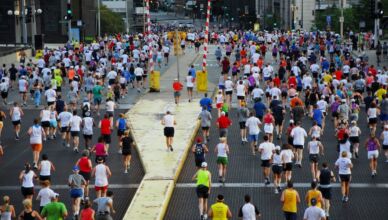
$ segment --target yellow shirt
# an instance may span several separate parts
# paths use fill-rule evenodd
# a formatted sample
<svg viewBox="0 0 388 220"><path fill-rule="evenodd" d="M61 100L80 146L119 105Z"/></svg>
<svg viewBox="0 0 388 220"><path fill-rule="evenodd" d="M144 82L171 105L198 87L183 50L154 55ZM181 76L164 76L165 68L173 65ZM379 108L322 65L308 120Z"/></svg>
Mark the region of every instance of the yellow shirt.
<svg viewBox="0 0 388 220"><path fill-rule="evenodd" d="M311 189L307 192L307 196L308 206L311 206L311 199L314 198L318 201L317 202L316 206L320 208L322 208L321 200L320 199L319 194L320 196L320 191Z"/></svg>
<svg viewBox="0 0 388 220"><path fill-rule="evenodd" d="M386 94L386 90L382 88L381 88L377 90L375 94L379 101L383 100L382 99L382 95Z"/></svg>
<svg viewBox="0 0 388 220"><path fill-rule="evenodd" d="M324 82L328 83L332 80L332 76L329 74L325 74L323 77Z"/></svg>
<svg viewBox="0 0 388 220"><path fill-rule="evenodd" d="M285 212L289 212L296 213L297 211L297 194L296 190L292 189L285 189L284 192L284 199L283 206L282 210Z"/></svg>
<svg viewBox="0 0 388 220"><path fill-rule="evenodd" d="M229 219L227 217L228 206L222 202L217 202L211 206L211 211L212 209L213 215L212 220L225 220Z"/></svg>

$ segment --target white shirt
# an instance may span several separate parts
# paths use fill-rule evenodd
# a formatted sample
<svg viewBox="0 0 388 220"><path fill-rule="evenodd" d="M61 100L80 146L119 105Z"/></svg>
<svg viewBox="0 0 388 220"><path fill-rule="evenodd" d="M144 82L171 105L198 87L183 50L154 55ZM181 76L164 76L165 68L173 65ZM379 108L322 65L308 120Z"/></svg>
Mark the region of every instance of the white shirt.
<svg viewBox="0 0 388 220"><path fill-rule="evenodd" d="M383 137L383 145L388 145L388 131L384 130L382 133Z"/></svg>
<svg viewBox="0 0 388 220"><path fill-rule="evenodd" d="M194 87L193 78L191 75L187 75L189 76L186 76L186 86L191 88Z"/></svg>
<svg viewBox="0 0 388 220"><path fill-rule="evenodd" d="M240 212L241 210L242 218L244 220L256 220L256 213L257 209L254 205L250 203L247 203L242 206Z"/></svg>
<svg viewBox="0 0 388 220"><path fill-rule="evenodd" d="M291 149L285 149L283 150L282 150L280 154L282 159L284 163L291 163L294 157L294 154Z"/></svg>
<svg viewBox="0 0 388 220"><path fill-rule="evenodd" d="M143 69L140 67L136 67L134 71L134 74L137 76L142 76L144 73Z"/></svg>
<svg viewBox="0 0 388 220"><path fill-rule="evenodd" d="M28 82L24 79L19 79L18 83L19 87L19 92L26 92L27 90Z"/></svg>
<svg viewBox="0 0 388 220"><path fill-rule="evenodd" d="M81 117L77 115L73 115L71 118L71 119L69 124L71 128L70 127L70 131L80 131L80 127L81 125L82 119Z"/></svg>
<svg viewBox="0 0 388 220"><path fill-rule="evenodd" d="M238 84L236 88L236 90L237 96L245 96L245 86L242 84Z"/></svg>
<svg viewBox="0 0 388 220"><path fill-rule="evenodd" d="M255 88L252 90L252 94L254 99L256 98L260 98L264 95L264 91L260 88Z"/></svg>
<svg viewBox="0 0 388 220"><path fill-rule="evenodd" d="M251 69L251 72L254 74L259 74L260 70L261 69L257 66L253 66Z"/></svg>
<svg viewBox="0 0 388 220"><path fill-rule="evenodd" d="M83 120L83 134L88 135L93 135L93 123L94 121L92 117L84 117Z"/></svg>
<svg viewBox="0 0 388 220"><path fill-rule="evenodd" d="M41 167L40 173L38 173L42 176L50 176L51 174L51 165L50 161L46 160L42 160L40 163Z"/></svg>
<svg viewBox="0 0 388 220"><path fill-rule="evenodd" d="M56 94L55 90L51 89L48 89L45 93L46 98L48 102L55 102L56 100Z"/></svg>
<svg viewBox="0 0 388 220"><path fill-rule="evenodd" d="M105 165L103 164L98 164L95 168L95 186L102 187L107 186L108 184L108 180L107 169Z"/></svg>
<svg viewBox="0 0 388 220"><path fill-rule="evenodd" d="M304 129L299 126L298 126L294 128L293 128L290 135L293 137L293 144L296 145L304 145L305 139L306 136L307 138L307 134L305 130L306 129Z"/></svg>
<svg viewBox="0 0 388 220"><path fill-rule="evenodd" d="M41 115L42 113L41 120L42 122L46 121L50 121L50 114L51 114L50 110L42 110L42 111Z"/></svg>
<svg viewBox="0 0 388 220"><path fill-rule="evenodd" d="M51 197L53 197L55 193L53 190L47 187L46 188L42 188L39 192L38 194L38 198L40 198L40 206L42 207L50 203L51 201Z"/></svg>
<svg viewBox="0 0 388 220"><path fill-rule="evenodd" d="M163 118L165 128L166 127L174 127L174 116L170 114L165 115Z"/></svg>
<svg viewBox="0 0 388 220"><path fill-rule="evenodd" d="M34 187L33 178L35 174L34 171L30 170L28 173L22 172L24 173L22 183L22 187L29 188Z"/></svg>
<svg viewBox="0 0 388 220"><path fill-rule="evenodd" d="M326 112L327 106L328 105L326 101L322 99L318 101L317 104L318 107L322 112Z"/></svg>
<svg viewBox="0 0 388 220"><path fill-rule="evenodd" d="M351 170L349 166L350 165L352 164L351 160L348 158L344 158L342 157L338 159L337 160L335 163L336 167L337 165L339 169L339 174L342 175L340 174L344 175L348 175L351 174Z"/></svg>
<svg viewBox="0 0 388 220"><path fill-rule="evenodd" d="M319 154L320 149L319 148L320 141L314 140L316 141L310 141L308 145L309 147L309 154Z"/></svg>
<svg viewBox="0 0 388 220"><path fill-rule="evenodd" d="M306 89L307 89L308 86L311 90L312 86L312 80L311 76L305 76L305 78L304 76L302 80L303 88Z"/></svg>
<svg viewBox="0 0 388 220"><path fill-rule="evenodd" d="M227 157L227 144L223 143L218 143L216 147L217 147L217 157Z"/></svg>
<svg viewBox="0 0 388 220"><path fill-rule="evenodd" d="M270 89L270 93L271 97L274 97L275 96L279 98L281 94L281 90L279 88L275 87L274 87Z"/></svg>
<svg viewBox="0 0 388 220"><path fill-rule="evenodd" d="M117 76L117 72L112 70L113 71L108 72L107 77L109 79L115 79Z"/></svg>
<svg viewBox="0 0 388 220"><path fill-rule="evenodd" d="M361 131L359 127L355 126L351 126L349 130L350 130L349 138L350 137L358 137Z"/></svg>
<svg viewBox="0 0 388 220"><path fill-rule="evenodd" d="M30 135L30 144L42 144L42 142L43 132L44 132L42 127L39 125L34 125L31 127L32 131Z"/></svg>
<svg viewBox="0 0 388 220"><path fill-rule="evenodd" d="M12 121L16 121L21 120L21 112L20 107L13 107Z"/></svg>
<svg viewBox="0 0 388 220"><path fill-rule="evenodd" d="M232 80L229 80L229 79L225 81L225 91L233 91L233 84Z"/></svg>
<svg viewBox="0 0 388 220"><path fill-rule="evenodd" d="M256 135L260 133L260 129L259 126L261 123L261 121L257 118L253 116L247 119L246 124L245 122L246 128L247 126L249 130L249 134L252 135Z"/></svg>
<svg viewBox="0 0 388 220"><path fill-rule="evenodd" d="M115 111L114 110L115 105L114 101L107 101L106 104L106 111L111 112Z"/></svg>
<svg viewBox="0 0 388 220"><path fill-rule="evenodd" d="M61 112L58 116L58 118L61 122L61 127L68 127L71 119L72 118L72 114L70 112L64 111L65 112Z"/></svg>
<svg viewBox="0 0 388 220"><path fill-rule="evenodd" d="M259 145L259 150L261 153L261 160L270 160L272 157L273 153L275 150L275 145L273 143L269 142L264 142Z"/></svg>
<svg viewBox="0 0 388 220"><path fill-rule="evenodd" d="M307 208L304 213L304 217L303 218L307 220L321 220L324 216L325 218L325 214L324 210L316 206L311 206Z"/></svg>

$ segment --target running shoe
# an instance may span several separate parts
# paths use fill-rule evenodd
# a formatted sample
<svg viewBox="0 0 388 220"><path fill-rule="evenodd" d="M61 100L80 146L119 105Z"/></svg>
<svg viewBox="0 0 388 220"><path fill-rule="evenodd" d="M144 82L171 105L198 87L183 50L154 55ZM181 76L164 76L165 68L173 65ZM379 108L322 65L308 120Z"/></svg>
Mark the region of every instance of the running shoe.
<svg viewBox="0 0 388 220"><path fill-rule="evenodd" d="M279 192L277 188L275 188L274 192L275 194L279 194Z"/></svg>

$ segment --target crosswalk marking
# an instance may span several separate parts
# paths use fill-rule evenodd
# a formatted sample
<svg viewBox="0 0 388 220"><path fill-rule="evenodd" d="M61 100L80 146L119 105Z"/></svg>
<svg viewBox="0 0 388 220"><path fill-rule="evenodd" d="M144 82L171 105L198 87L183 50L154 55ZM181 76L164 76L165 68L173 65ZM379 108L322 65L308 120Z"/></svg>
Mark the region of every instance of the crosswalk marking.
<svg viewBox="0 0 388 220"><path fill-rule="evenodd" d="M222 187L233 188L269 188L273 186L272 184L268 186L267 186L263 183L224 183L226 184L218 183L213 183L211 188L218 188ZM369 183L351 183L349 188L358 188L362 189L369 188L377 188L386 189L388 188L388 184L382 183L375 183L377 184ZM197 184L191 183L179 183L175 185L178 188L195 188ZM311 187L311 183L294 183L294 188L309 188ZM339 188L342 186L338 183L334 183L330 185L334 188Z"/></svg>
<svg viewBox="0 0 388 220"><path fill-rule="evenodd" d="M138 188L140 184L109 184L109 188L112 189L136 189ZM11 190L20 190L20 186L0 186L0 191ZM67 185L51 185L50 188L55 190L64 189L69 189L69 186ZM35 186L35 189L41 189L41 187L39 186ZM90 188L92 188L95 186L93 185L89 185Z"/></svg>

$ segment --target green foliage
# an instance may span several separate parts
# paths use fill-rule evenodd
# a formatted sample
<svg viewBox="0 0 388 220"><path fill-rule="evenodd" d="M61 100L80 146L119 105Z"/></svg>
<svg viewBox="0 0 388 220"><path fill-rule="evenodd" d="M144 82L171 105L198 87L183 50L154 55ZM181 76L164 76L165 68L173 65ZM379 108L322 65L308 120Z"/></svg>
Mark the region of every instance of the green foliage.
<svg viewBox="0 0 388 220"><path fill-rule="evenodd" d="M112 34L120 32L123 32L125 29L125 25L121 15L112 11L113 10L108 9L105 5L101 5L100 11L101 15L101 33L105 33Z"/></svg>

